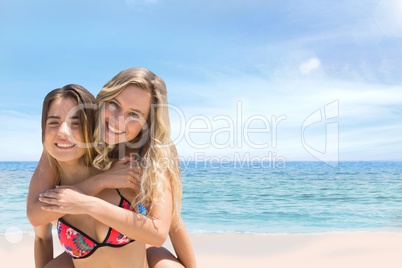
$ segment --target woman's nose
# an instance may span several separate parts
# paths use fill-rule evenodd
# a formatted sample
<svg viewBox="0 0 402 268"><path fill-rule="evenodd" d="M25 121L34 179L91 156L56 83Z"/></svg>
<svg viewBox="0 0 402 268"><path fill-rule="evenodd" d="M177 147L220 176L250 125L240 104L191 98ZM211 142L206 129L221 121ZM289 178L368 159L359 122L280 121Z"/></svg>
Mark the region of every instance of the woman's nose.
<svg viewBox="0 0 402 268"><path fill-rule="evenodd" d="M125 120L126 120L124 116L124 114L119 114L109 117L109 123L116 127L116 126L121 127L125 125Z"/></svg>
<svg viewBox="0 0 402 268"><path fill-rule="evenodd" d="M67 138L71 135L71 131L69 126L68 126L67 122L63 122L59 128L59 129L58 133L60 137Z"/></svg>

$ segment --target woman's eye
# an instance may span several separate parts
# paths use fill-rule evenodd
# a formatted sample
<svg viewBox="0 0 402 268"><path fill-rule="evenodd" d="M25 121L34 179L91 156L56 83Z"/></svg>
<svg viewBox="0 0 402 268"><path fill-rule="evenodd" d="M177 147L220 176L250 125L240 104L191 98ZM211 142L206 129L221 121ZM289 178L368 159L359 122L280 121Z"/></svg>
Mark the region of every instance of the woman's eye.
<svg viewBox="0 0 402 268"><path fill-rule="evenodd" d="M78 121L73 121L72 123L71 121L71 126L79 127L80 126L80 122Z"/></svg>
<svg viewBox="0 0 402 268"><path fill-rule="evenodd" d="M47 123L49 124L48 125L52 126L56 126L60 124L56 121L51 121Z"/></svg>
<svg viewBox="0 0 402 268"><path fill-rule="evenodd" d="M114 102L109 102L109 103L108 107L109 111L113 111L119 108L119 106Z"/></svg>
<svg viewBox="0 0 402 268"><path fill-rule="evenodd" d="M134 113L129 113L129 117L130 116L134 118L139 118L138 114Z"/></svg>

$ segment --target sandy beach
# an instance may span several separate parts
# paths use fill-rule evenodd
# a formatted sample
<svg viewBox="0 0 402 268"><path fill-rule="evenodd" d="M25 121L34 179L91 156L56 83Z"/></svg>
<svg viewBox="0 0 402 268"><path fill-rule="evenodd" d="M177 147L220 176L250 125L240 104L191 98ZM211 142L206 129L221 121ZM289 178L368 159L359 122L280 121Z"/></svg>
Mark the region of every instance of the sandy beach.
<svg viewBox="0 0 402 268"><path fill-rule="evenodd" d="M284 267L327 267L385 267L389 268L396 267L402 267L402 233L379 232L365 233L355 233L318 234L296 235L252 235L230 234L202 235L192 235L191 237L196 254L198 267L274 267L279 268ZM34 267L33 256L33 235L26 235L19 237L5 237L3 234L0 238L0 254L2 267ZM55 249L56 255L62 251L60 245L55 241ZM172 249L168 240L165 247Z"/></svg>

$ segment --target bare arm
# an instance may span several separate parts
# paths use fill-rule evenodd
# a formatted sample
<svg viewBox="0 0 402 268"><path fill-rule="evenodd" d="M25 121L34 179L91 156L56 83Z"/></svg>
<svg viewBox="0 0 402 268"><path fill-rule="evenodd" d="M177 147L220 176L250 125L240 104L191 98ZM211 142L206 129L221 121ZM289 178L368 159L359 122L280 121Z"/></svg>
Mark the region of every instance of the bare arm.
<svg viewBox="0 0 402 268"><path fill-rule="evenodd" d="M171 221L172 211L172 196L169 183L168 187L165 191L161 201L155 204L147 216L133 212L109 203L99 198L82 194L70 187L66 187L47 191L41 199L42 202L47 203L43 208L48 211L59 212L69 214L87 214L106 225L115 229L127 236L141 242L159 247L163 245L167 237ZM166 181L170 181L167 177Z"/></svg>
<svg viewBox="0 0 402 268"><path fill-rule="evenodd" d="M29 189L27 197L27 216L29 220L34 227L50 223L50 222L63 216L63 213L53 212L49 212L41 210L42 203L40 203L39 199L39 194L47 190L55 187L55 183L57 175L51 166L49 162L45 153L43 152L40 159L38 166L34 172L30 182Z"/></svg>
<svg viewBox="0 0 402 268"><path fill-rule="evenodd" d="M46 211L40 208L44 205L39 200L40 194L48 190L56 187L55 183L57 175L47 158L46 153L43 152L37 167L31 179L27 199L27 217L33 226L39 226L55 220L65 215L65 213ZM91 177L82 181L74 186L82 192L88 195L96 195L104 189L109 188L131 188L136 189L137 180L135 175L139 168L131 167L128 163L128 158L117 162L110 170Z"/></svg>
<svg viewBox="0 0 402 268"><path fill-rule="evenodd" d="M177 257L182 264L187 268L197 268L196 260L192 245L187 231L184 223L181 218L176 221L172 223L169 233L169 237L176 253Z"/></svg>
<svg viewBox="0 0 402 268"><path fill-rule="evenodd" d="M150 216L147 216L123 209L93 196L93 203L88 206L88 214L102 223L119 231L129 237L141 242L159 247L163 245L167 237L169 229L171 214L171 204L169 204L170 209L165 205L160 204L164 208L157 208L152 210ZM166 213L166 211L170 211L170 213ZM154 213L156 209L158 212Z"/></svg>
<svg viewBox="0 0 402 268"><path fill-rule="evenodd" d="M42 225L34 228L35 233L34 248L35 267L40 268L42 268L53 259L53 242L51 228L52 230L52 226L49 222L49 224Z"/></svg>

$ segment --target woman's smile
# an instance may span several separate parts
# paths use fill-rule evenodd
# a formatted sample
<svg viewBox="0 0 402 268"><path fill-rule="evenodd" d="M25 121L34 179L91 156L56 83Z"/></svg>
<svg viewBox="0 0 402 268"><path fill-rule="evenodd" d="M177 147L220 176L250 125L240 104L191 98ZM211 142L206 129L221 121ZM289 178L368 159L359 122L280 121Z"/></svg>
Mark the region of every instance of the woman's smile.
<svg viewBox="0 0 402 268"><path fill-rule="evenodd" d="M117 129L112 126L107 122L106 121L106 125L109 131L110 130L112 132L116 134L120 134L125 133L125 131Z"/></svg>
<svg viewBox="0 0 402 268"><path fill-rule="evenodd" d="M65 140L67 141L56 141L55 145L59 148L62 149L70 149L76 146L76 144L69 142L71 141Z"/></svg>

